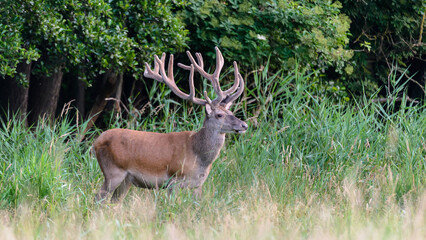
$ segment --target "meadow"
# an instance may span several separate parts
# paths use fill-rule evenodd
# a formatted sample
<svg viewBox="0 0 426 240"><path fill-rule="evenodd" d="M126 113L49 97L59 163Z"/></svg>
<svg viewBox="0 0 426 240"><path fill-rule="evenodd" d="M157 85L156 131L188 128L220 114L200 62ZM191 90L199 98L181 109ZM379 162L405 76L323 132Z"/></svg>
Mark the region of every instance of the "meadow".
<svg viewBox="0 0 426 240"><path fill-rule="evenodd" d="M38 125L28 129L19 118L11 116L0 125L0 235L2 239L308 239L426 239L426 108L422 106L392 98L387 103L379 103L367 97L349 102L337 102L331 98L314 96L304 84L311 75L296 71L286 77L279 73L270 76L266 71L255 74L242 101L233 108L236 115L249 123L249 130L243 135L228 134L226 144L204 185L202 198L197 200L189 190L180 190L168 195L166 190L151 190L132 188L123 201L117 204L100 204L92 201L104 178L95 159L90 153L91 143L102 130L95 128L88 132L84 141L80 142L80 136L87 122L78 122L65 110L55 123L40 121ZM109 128L120 127L161 132L196 130L202 125L203 109L169 99L170 91L156 84L150 93L150 105L138 112L130 106L129 115L111 114L110 121L106 123ZM404 87L397 84L399 79L394 79L395 91L402 92Z"/></svg>

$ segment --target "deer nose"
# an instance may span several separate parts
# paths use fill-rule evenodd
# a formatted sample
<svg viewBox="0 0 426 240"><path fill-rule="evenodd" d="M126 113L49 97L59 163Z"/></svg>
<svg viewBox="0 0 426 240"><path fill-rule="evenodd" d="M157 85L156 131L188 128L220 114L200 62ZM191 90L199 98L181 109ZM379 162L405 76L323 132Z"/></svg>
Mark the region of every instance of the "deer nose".
<svg viewBox="0 0 426 240"><path fill-rule="evenodd" d="M241 127L246 130L248 129L248 125L244 122L242 122Z"/></svg>

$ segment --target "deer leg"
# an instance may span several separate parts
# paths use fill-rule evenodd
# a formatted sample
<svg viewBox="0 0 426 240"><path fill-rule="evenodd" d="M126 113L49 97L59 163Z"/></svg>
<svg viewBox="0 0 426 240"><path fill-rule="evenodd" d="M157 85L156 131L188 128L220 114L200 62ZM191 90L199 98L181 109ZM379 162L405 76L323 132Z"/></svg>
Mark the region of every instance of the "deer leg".
<svg viewBox="0 0 426 240"><path fill-rule="evenodd" d="M123 197L127 194L131 186L131 182L128 177L125 177L125 178L121 183L115 190L111 199L112 202L117 202Z"/></svg>
<svg viewBox="0 0 426 240"><path fill-rule="evenodd" d="M175 179L171 179L169 183L168 183L166 188L167 188L168 195L170 196L172 195L177 184L177 181Z"/></svg>
<svg viewBox="0 0 426 240"><path fill-rule="evenodd" d="M200 200L202 195L202 185L198 186L200 187L195 188L193 192L194 192L195 198L198 200Z"/></svg>
<svg viewBox="0 0 426 240"><path fill-rule="evenodd" d="M110 168L108 172L104 172L105 181L104 182L99 192L96 196L95 201L97 201L104 200L108 194L109 194L117 188L123 181L126 177L127 173L124 171L118 168Z"/></svg>

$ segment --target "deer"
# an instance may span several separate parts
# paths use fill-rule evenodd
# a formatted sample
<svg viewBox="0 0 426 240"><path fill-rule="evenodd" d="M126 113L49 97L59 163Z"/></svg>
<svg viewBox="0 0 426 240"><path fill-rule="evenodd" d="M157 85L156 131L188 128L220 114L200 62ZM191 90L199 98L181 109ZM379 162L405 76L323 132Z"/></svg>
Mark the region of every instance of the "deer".
<svg viewBox="0 0 426 240"><path fill-rule="evenodd" d="M173 53L169 58L167 75L165 69L165 62L166 54L163 52L161 59L157 56L154 57L154 70L145 62L144 76L165 84L180 98L205 107L205 117L202 128L197 131L190 131L161 133L141 131L126 129L111 129L104 132L94 141L92 147L104 177L104 181L99 192L94 196L97 202L103 201L112 193L111 201L116 202L125 197L131 185L138 187L152 189L167 188L171 194L175 188L185 188L192 189L196 198L200 199L202 192L202 187L212 167L213 162L217 159L224 144L226 133L235 133L242 134L248 129L248 125L233 114L229 109L233 102L244 92L244 81L239 71L237 62L233 62L235 79L233 84L228 90L222 91L219 81L220 73L224 64L224 59L219 49L215 46L216 56L216 68L212 74L207 73L204 69L203 59L201 53L196 53L197 62L189 51L186 52L191 62L190 66L178 63L179 67L185 70L189 70L189 94L182 92L175 83L173 71ZM195 70L210 82L217 97L212 100L207 96L207 90L203 93L204 99L195 97L194 78Z"/></svg>

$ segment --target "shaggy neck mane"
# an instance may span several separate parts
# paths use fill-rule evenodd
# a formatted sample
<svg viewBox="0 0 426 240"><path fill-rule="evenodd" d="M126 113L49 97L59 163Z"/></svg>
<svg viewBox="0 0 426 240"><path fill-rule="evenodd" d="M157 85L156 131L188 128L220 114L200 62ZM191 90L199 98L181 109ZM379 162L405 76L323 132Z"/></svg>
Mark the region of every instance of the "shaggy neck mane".
<svg viewBox="0 0 426 240"><path fill-rule="evenodd" d="M197 132L192 136L193 148L194 153L196 153L200 160L202 165L205 166L209 165L216 159L219 154L221 149L223 146L225 139L225 134L219 132L219 129L213 128L208 126L204 120L203 127Z"/></svg>

